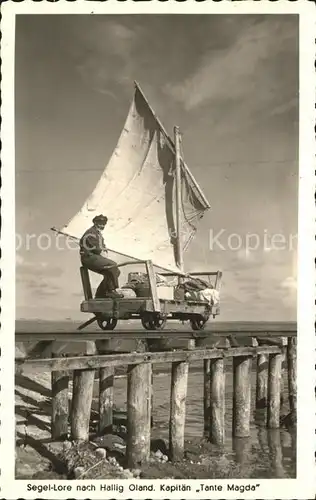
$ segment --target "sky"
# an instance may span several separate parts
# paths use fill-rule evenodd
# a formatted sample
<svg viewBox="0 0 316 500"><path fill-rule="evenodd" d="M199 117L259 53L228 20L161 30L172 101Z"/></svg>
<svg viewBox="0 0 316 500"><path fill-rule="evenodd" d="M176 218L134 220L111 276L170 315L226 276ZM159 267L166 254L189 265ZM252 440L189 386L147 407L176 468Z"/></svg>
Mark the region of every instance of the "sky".
<svg viewBox="0 0 316 500"><path fill-rule="evenodd" d="M200 223L198 234L185 255L186 270L222 270L221 320L296 320L296 247L298 190L298 16L292 15L18 15L16 26L15 77L16 205L16 318L58 320L87 318L79 309L83 298L79 272L80 261L77 250L57 249L51 226L63 227L78 210L95 186L113 151L124 123L134 91L133 80L138 81L150 103L168 131L172 133L174 124L179 125L183 138L184 158L212 206Z"/></svg>

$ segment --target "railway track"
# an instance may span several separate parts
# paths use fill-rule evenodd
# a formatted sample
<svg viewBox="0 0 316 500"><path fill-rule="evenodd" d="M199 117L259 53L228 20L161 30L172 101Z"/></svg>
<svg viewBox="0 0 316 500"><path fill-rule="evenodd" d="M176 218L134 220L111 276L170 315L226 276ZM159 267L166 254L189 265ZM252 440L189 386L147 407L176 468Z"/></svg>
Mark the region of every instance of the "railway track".
<svg viewBox="0 0 316 500"><path fill-rule="evenodd" d="M297 327L296 323L285 322L281 323L238 324L234 323L230 324L226 323L213 325L210 327L200 331L193 331L190 329L167 329L152 331L148 331L136 328L126 329L117 329L113 331L85 331L71 330L66 332L56 331L29 332L15 331L15 342L39 342L43 341L52 342L79 342L114 339L164 339L191 339L225 337L229 336L240 337L288 337L295 336L297 331Z"/></svg>

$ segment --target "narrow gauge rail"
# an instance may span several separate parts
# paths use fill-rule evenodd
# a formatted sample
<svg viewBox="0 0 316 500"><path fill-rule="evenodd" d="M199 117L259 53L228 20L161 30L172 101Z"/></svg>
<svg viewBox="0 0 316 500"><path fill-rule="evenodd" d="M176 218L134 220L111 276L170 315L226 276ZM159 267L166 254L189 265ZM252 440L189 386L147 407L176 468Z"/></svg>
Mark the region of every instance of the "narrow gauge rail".
<svg viewBox="0 0 316 500"><path fill-rule="evenodd" d="M16 331L15 338L15 342L33 342L48 341L55 342L90 341L116 339L149 339L153 338L168 339L192 339L233 336L237 337L289 337L296 335L297 327L296 322L268 323L240 323L218 323L211 325L204 330L195 332L190 329L184 330L167 329L159 331L145 331L141 329L134 328L129 330L124 329L106 332L92 331L81 332L77 330L71 330L66 332L56 331L49 332L45 331L41 332L30 332Z"/></svg>

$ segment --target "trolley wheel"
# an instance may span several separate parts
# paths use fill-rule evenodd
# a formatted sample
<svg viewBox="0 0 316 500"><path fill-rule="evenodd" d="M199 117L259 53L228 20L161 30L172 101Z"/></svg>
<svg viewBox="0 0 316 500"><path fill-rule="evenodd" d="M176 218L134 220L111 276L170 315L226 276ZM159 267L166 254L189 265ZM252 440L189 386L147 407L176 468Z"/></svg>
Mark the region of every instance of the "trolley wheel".
<svg viewBox="0 0 316 500"><path fill-rule="evenodd" d="M147 330L161 330L165 327L167 320L167 319L159 315L157 315L150 313L145 313L141 318L142 326Z"/></svg>
<svg viewBox="0 0 316 500"><path fill-rule="evenodd" d="M103 330L114 330L116 326L118 321L116 318L111 318L101 317L96 319L99 327Z"/></svg>
<svg viewBox="0 0 316 500"><path fill-rule="evenodd" d="M202 317L204 316L200 316L195 318L190 319L191 328L194 330L203 330L207 322L208 318Z"/></svg>

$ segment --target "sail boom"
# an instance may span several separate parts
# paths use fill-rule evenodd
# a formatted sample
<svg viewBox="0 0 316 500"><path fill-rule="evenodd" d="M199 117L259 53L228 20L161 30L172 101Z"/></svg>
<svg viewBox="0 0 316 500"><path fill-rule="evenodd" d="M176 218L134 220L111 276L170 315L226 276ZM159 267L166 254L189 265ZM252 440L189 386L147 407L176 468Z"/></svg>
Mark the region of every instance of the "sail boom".
<svg viewBox="0 0 316 500"><path fill-rule="evenodd" d="M126 262L117 265L119 266L126 265L132 265L141 264L146 262L146 260L140 259L134 256L124 253L123 253L111 248L108 248L109 251L120 256L130 259L132 259L132 261L128 263ZM178 269L174 269L171 267L164 267L154 262L153 261L153 266L169 273L175 276L179 275L180 276L185 276L187 274ZM79 244L80 238L71 235L55 227L52 227L51 230L63 236L68 237L75 241Z"/></svg>

